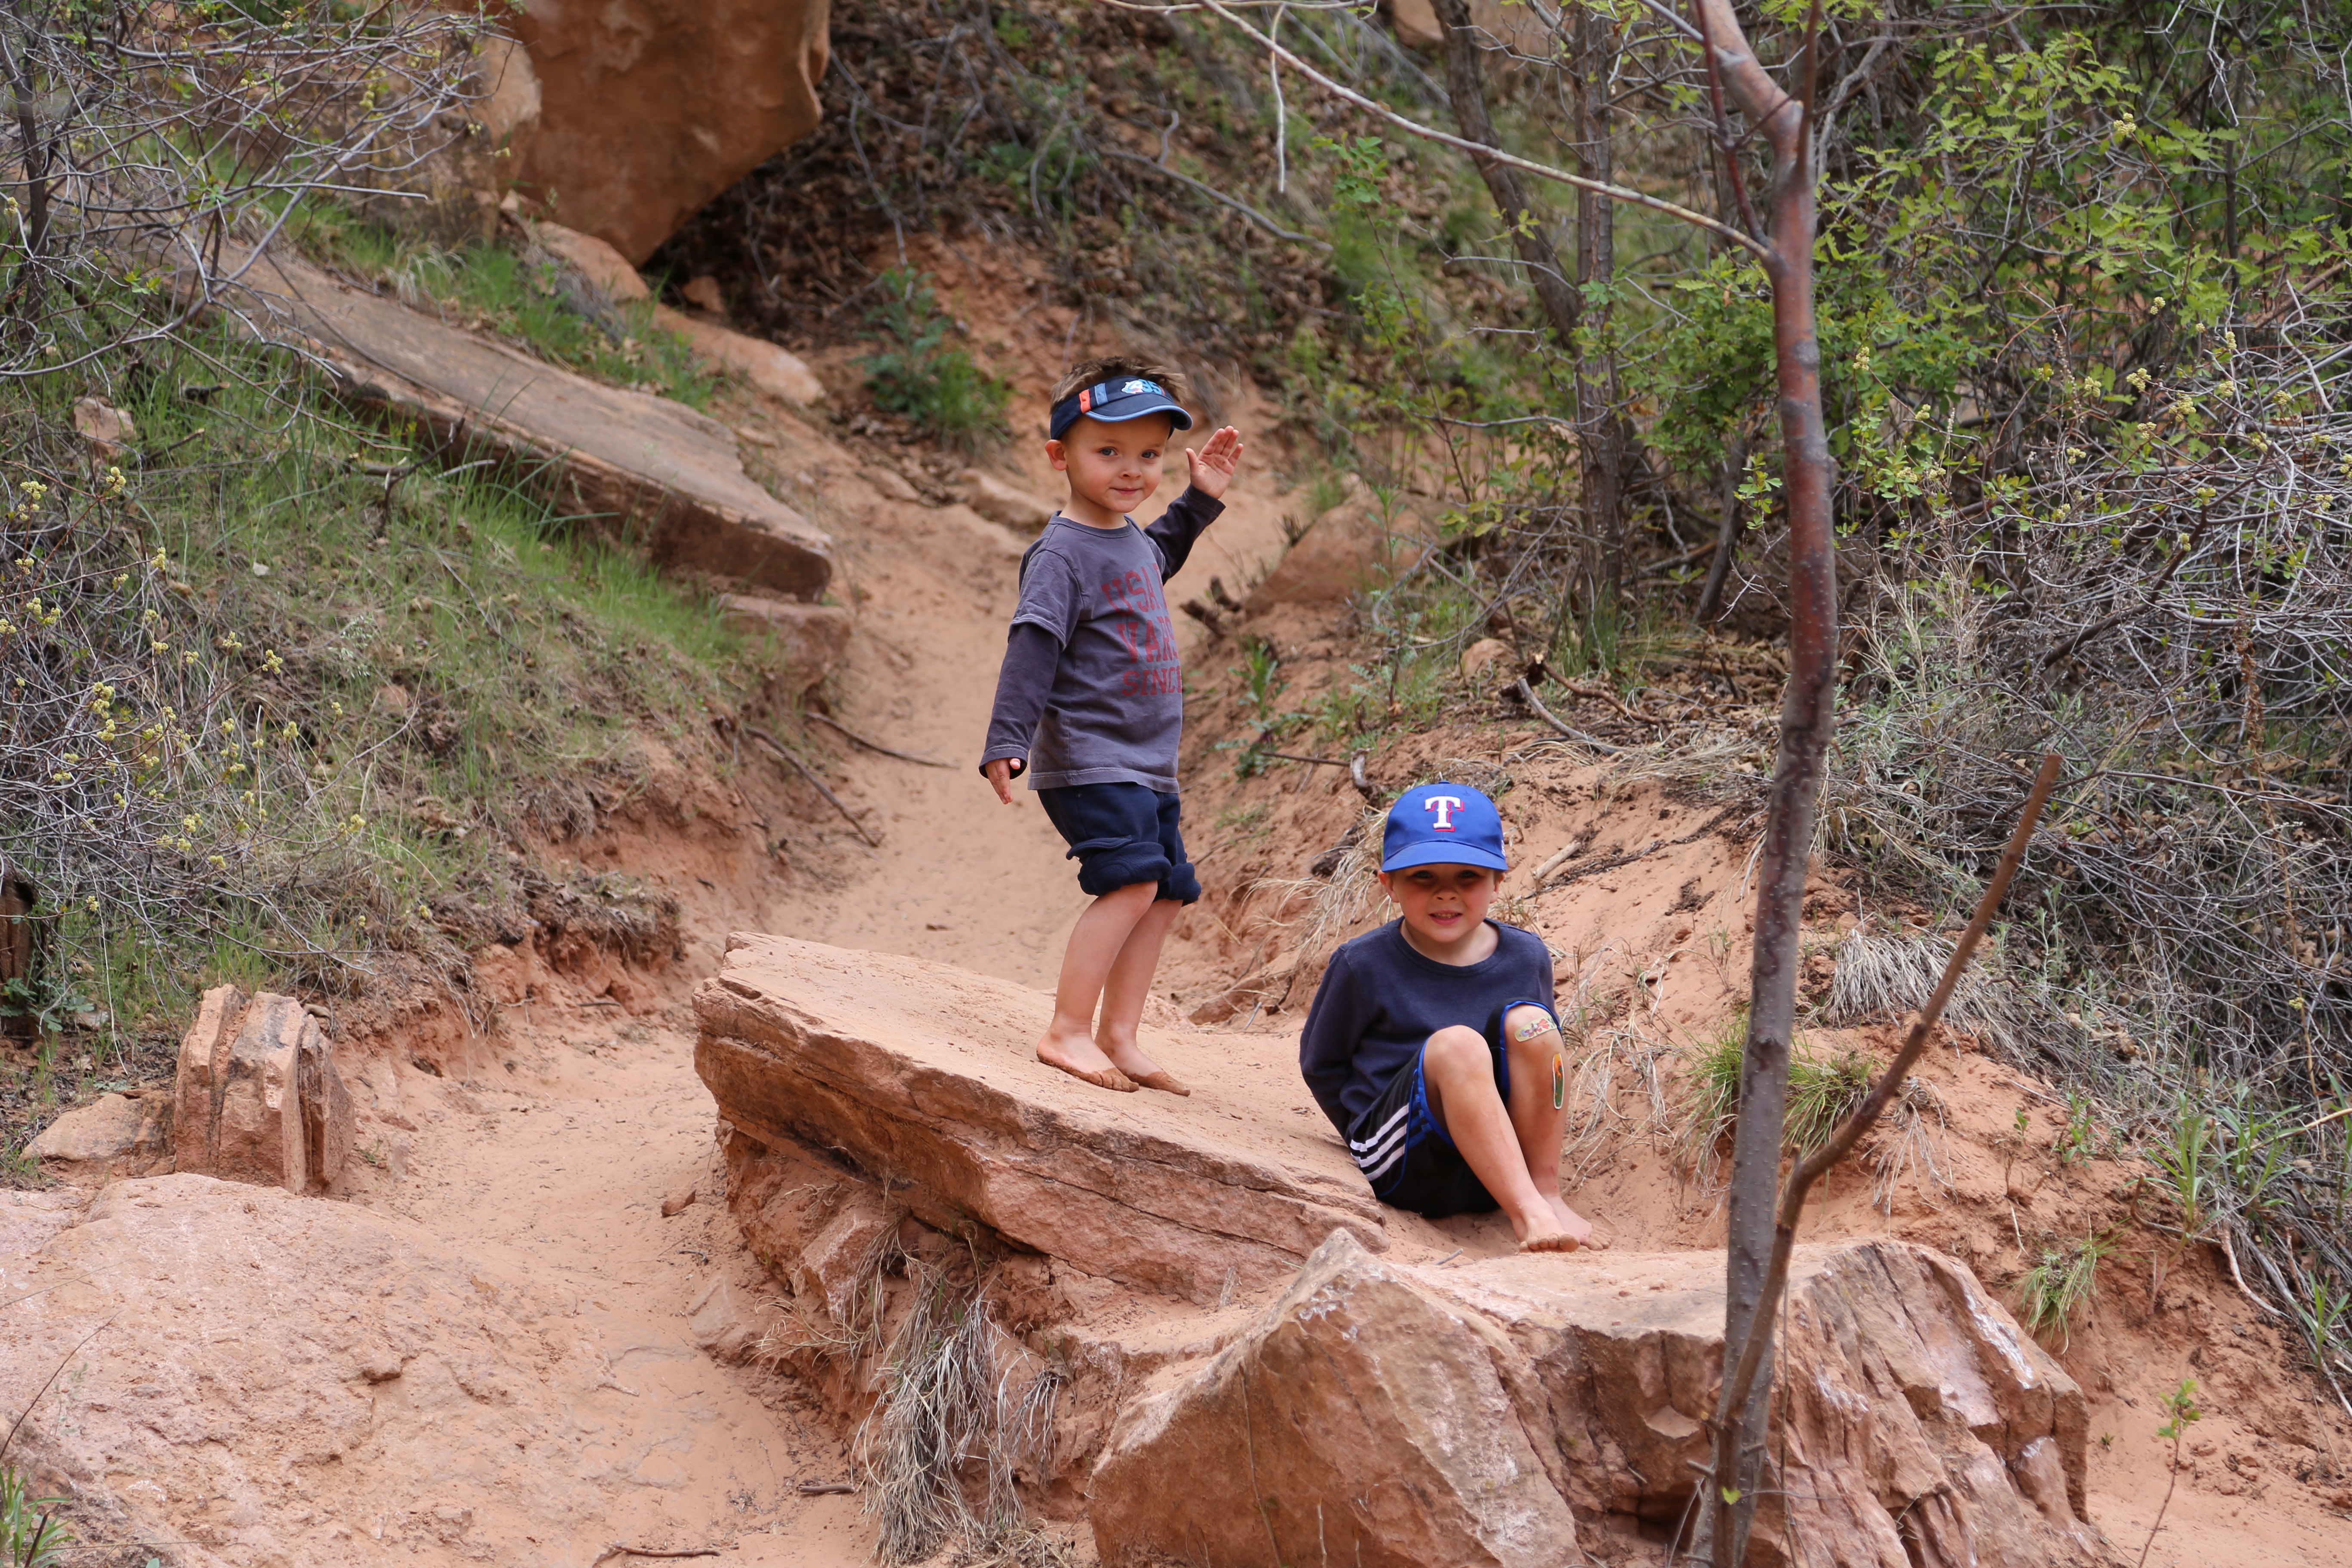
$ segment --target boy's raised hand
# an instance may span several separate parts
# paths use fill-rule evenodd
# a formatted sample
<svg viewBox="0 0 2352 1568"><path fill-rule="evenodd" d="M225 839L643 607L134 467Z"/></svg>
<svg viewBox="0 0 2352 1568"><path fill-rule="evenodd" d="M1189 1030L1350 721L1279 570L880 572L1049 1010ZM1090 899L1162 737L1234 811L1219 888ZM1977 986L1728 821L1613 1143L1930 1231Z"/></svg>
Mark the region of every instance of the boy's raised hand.
<svg viewBox="0 0 2352 1568"><path fill-rule="evenodd" d="M1192 488L1213 499L1220 499L1232 481L1244 447L1236 428L1228 426L1218 429L1200 449L1185 448L1188 468L1188 481Z"/></svg>

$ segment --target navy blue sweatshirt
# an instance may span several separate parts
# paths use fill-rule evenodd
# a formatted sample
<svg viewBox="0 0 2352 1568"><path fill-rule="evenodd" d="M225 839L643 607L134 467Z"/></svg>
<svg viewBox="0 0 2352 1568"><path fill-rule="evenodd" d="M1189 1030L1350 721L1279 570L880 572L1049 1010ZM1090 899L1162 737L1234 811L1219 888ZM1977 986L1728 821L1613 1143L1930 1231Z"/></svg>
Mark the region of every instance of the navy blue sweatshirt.
<svg viewBox="0 0 2352 1568"><path fill-rule="evenodd" d="M1549 951L1540 937L1522 928L1490 921L1499 937L1495 952L1475 964L1454 965L1439 963L1412 949L1396 921L1342 945L1332 955L1307 1016L1300 1039L1300 1068L1307 1085L1343 1138L1398 1072L1411 1066L1432 1034L1447 1026L1465 1026L1493 1036L1502 1008L1519 1001L1535 1001L1552 1007L1554 978Z"/></svg>

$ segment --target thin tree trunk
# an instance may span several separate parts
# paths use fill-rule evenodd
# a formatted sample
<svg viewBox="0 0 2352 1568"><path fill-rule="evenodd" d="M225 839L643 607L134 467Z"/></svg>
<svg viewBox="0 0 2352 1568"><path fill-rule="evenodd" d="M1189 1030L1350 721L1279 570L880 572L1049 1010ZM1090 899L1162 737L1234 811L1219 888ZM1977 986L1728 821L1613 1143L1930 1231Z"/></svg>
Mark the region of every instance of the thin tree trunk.
<svg viewBox="0 0 2352 1568"><path fill-rule="evenodd" d="M5 47L5 70L16 100L16 119L26 191L24 219L26 254L7 294L17 304L13 311L31 329L40 317L43 304L43 261L49 223L49 171L51 144L43 140L34 109L35 92L28 68L31 47L29 26L26 36L14 40L16 47Z"/></svg>
<svg viewBox="0 0 2352 1568"><path fill-rule="evenodd" d="M1703 626L1716 618L1719 612L1721 597L1732 566L1740 529L1738 487L1746 463L1747 447L1744 434L1735 433L1727 441L1717 545L1695 615L1695 622Z"/></svg>
<svg viewBox="0 0 2352 1568"><path fill-rule="evenodd" d="M1622 611L1625 551L1622 531L1623 456L1631 441L1616 414L1616 366L1606 337L1612 312L1605 288L1613 281L1613 202L1593 191L1579 190L1577 281L1584 331L1581 342L1570 345L1576 355L1577 421L1582 443L1581 501L1588 535L1586 573L1591 592L1591 614L1595 620L1613 620ZM1608 98L1617 47L1614 21L1598 6L1580 9L1573 24L1576 63L1576 141L1579 174L1601 183L1613 183L1613 153Z"/></svg>
<svg viewBox="0 0 2352 1568"><path fill-rule="evenodd" d="M1545 316L1565 352L1571 352L1580 319L1580 301L1547 235L1547 216L1536 206L1518 171L1507 163L1470 154L1513 238L1514 246ZM1486 100L1479 46L1466 0L1433 0L1433 11L1445 31L1447 87L1454 116L1463 138L1485 146L1501 148Z"/></svg>
<svg viewBox="0 0 2352 1568"><path fill-rule="evenodd" d="M1811 274L1815 211L1809 119L1819 15L1794 74L1798 98L1782 90L1748 47L1729 0L1695 0L1710 69L1773 151L1768 272L1772 286L1779 411L1784 443L1783 490L1790 529L1790 663L1755 910L1749 1027L1743 1063L1730 1190L1725 1360L1726 1372L1742 1358L1751 1335L1762 1335L1765 1348L1743 1409L1717 1405L1709 1539L1715 1568L1737 1568L1744 1558L1759 1492L1771 1383L1770 1321L1758 1311L1771 1258L1804 892L1817 800L1833 722L1837 606L1832 510L1832 466L1824 431Z"/></svg>

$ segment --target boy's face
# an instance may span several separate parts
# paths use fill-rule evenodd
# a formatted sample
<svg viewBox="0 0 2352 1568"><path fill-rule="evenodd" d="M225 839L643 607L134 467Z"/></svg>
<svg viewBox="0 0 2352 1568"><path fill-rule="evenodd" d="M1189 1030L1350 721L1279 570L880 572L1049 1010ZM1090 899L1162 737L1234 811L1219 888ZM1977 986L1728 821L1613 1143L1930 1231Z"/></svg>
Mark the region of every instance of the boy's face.
<svg viewBox="0 0 2352 1568"><path fill-rule="evenodd" d="M1109 526L1147 501L1161 483L1166 448L1174 427L1171 416L1160 415L1110 424L1082 416L1070 427L1062 440L1047 442L1046 452L1055 468L1067 474L1077 520Z"/></svg>
<svg viewBox="0 0 2352 1568"><path fill-rule="evenodd" d="M1398 907L1407 928L1427 944L1444 949L1460 942L1479 929L1499 888L1500 873L1478 866L1438 864L1419 866L1379 874L1381 885Z"/></svg>

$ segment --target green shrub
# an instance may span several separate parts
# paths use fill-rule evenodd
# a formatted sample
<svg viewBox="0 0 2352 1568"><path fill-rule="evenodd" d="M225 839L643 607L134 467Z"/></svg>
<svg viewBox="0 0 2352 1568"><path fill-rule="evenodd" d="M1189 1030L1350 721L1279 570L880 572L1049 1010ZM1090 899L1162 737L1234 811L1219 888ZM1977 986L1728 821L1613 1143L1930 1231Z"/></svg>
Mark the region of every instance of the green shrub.
<svg viewBox="0 0 2352 1568"><path fill-rule="evenodd" d="M1012 390L1009 383L985 374L964 348L951 343L957 325L940 310L934 292L922 275L907 268L891 268L880 276L881 301L866 317L879 348L859 361L877 408L908 416L939 442L971 456L1002 445L1009 437L1003 416Z"/></svg>

